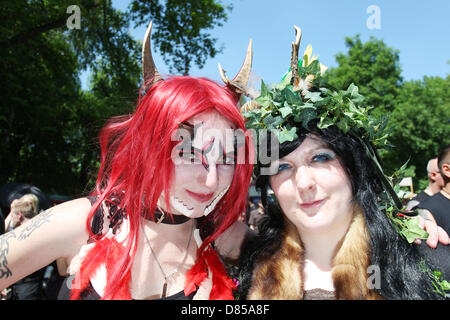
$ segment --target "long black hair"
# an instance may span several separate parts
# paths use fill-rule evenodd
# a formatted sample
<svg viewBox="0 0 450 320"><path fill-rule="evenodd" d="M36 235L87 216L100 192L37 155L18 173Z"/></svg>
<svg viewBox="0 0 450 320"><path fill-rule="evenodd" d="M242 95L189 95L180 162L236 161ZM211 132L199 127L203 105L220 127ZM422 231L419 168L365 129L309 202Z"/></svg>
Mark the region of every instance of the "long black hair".
<svg viewBox="0 0 450 320"><path fill-rule="evenodd" d="M416 244L410 244L398 234L391 221L382 208L379 207L379 195L383 190L381 182L378 178L373 164L358 139L349 134L345 134L334 125L319 131L314 123L315 130L310 131L298 128L297 133L299 138L292 142L285 142L279 146L279 158L283 157L295 150L303 141L308 134L313 133L319 136L336 153L347 173L352 185L353 201L359 204L362 209L369 236L371 265L377 265L380 269L381 286L375 291L386 299L439 299L443 297L435 292L429 275L423 271L423 265L433 269L419 252ZM250 288L255 261L268 258L274 254L280 246L284 224L283 214L276 200L267 195L270 185L270 176L261 175L257 178L256 186L261 192L261 198L266 214L259 227L259 233L256 237L247 239L241 250L240 267L240 279L239 294L240 298L245 298Z"/></svg>

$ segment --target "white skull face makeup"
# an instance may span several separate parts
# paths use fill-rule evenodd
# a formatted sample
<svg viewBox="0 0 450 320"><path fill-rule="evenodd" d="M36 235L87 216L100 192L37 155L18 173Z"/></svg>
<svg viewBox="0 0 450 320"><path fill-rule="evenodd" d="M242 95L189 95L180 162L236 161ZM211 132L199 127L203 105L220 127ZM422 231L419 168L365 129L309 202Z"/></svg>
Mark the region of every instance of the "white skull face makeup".
<svg viewBox="0 0 450 320"><path fill-rule="evenodd" d="M172 159L174 163L174 172L170 188L169 208L167 210L163 192L160 197L158 204L162 209L170 212L175 215L183 215L194 218L210 214L225 195L232 182L235 166L235 149L232 134L234 127L232 123L215 111L202 113L180 125L181 133L173 140L182 140L175 148L172 153Z"/></svg>

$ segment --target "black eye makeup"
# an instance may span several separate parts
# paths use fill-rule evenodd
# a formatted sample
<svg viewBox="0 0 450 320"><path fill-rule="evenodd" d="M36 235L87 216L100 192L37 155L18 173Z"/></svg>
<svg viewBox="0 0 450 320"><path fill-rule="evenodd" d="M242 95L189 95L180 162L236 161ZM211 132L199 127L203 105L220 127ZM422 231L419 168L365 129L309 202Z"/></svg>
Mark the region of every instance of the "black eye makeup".
<svg viewBox="0 0 450 320"><path fill-rule="evenodd" d="M224 152L222 158L218 160L218 164L227 165L233 165L236 163L237 157L234 151L227 154L225 153Z"/></svg>
<svg viewBox="0 0 450 320"><path fill-rule="evenodd" d="M186 160L185 163L202 164L209 172L209 162L206 156L212 150L214 143L214 139L212 139L203 149L199 149L195 147L186 148L186 145L182 144L178 146L178 156ZM226 154L222 147L222 142L219 142L219 150L223 150L223 151L222 155L218 158L216 163L219 165L224 165L229 166L235 164L237 160L237 154L235 149L227 153Z"/></svg>
<svg viewBox="0 0 450 320"><path fill-rule="evenodd" d="M185 160L184 163L201 164L209 171L209 161L207 155L213 152L213 156L217 165L223 165L227 166L234 165L237 160L237 138L234 134L233 148L230 151L226 152L221 140L216 141L216 137L213 137L200 149L192 145L198 130L203 124L203 123L196 124L194 125L187 122L183 122L178 125L179 129L187 131L184 136L180 134L181 144L177 146L177 153L179 157ZM221 150L222 154L215 156Z"/></svg>
<svg viewBox="0 0 450 320"><path fill-rule="evenodd" d="M205 169L209 171L209 164L205 156L204 157L205 151L194 147L191 147L189 151L185 152L187 151L183 148L181 147L180 146L178 155L182 158L193 164L201 164L203 165Z"/></svg>
<svg viewBox="0 0 450 320"><path fill-rule="evenodd" d="M201 163L202 161L202 155L201 151L199 152L196 150L192 148L191 149L191 150L186 152L184 148L180 147L179 146L179 151L178 153L179 157L180 157L191 162L192 163Z"/></svg>
<svg viewBox="0 0 450 320"><path fill-rule="evenodd" d="M192 141L194 138L198 129L202 126L203 126L203 122L197 123L195 125L187 122L182 122L184 123L179 123L178 128L184 130L188 131L190 135Z"/></svg>

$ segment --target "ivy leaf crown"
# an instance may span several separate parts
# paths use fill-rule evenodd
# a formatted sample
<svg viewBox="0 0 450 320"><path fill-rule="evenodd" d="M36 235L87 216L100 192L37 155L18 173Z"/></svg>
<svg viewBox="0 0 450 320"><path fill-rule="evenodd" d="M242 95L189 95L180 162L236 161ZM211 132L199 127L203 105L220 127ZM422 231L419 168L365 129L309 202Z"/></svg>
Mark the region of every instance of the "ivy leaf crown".
<svg viewBox="0 0 450 320"><path fill-rule="evenodd" d="M359 92L358 87L352 82L346 90L337 90L331 87L323 75L327 68L319 63L318 56L311 57L312 47L308 45L303 55L303 60L298 60L297 55L301 31L296 26L297 40L293 44L291 67L279 83L272 84L270 88L262 80L260 95L256 98L245 103L242 109L242 114L246 121L246 129L263 129L274 131L280 143L287 141L293 141L298 138L296 128L300 123L306 130L310 130L309 124L312 120L316 120L318 129L324 129L334 124L345 133L349 133L371 143L378 148L390 147L386 130L387 118L377 119L370 115L371 107L362 106L364 98Z"/></svg>

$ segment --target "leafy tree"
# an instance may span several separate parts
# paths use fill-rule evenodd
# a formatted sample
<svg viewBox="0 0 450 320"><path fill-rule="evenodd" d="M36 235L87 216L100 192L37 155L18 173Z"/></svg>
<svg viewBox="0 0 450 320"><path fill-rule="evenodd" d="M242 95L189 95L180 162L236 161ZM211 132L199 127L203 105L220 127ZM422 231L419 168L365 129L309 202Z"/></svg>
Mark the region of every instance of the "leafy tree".
<svg viewBox="0 0 450 320"><path fill-rule="evenodd" d="M201 67L208 56L213 56L216 52L215 40L201 30L217 26L226 20L225 8L213 1L164 1L132 1L135 6L124 12L114 9L110 0L87 0L78 4L81 11L80 29L69 30L65 24L71 14L65 11L73 2L69 0L52 1L48 0L5 0L0 3L0 88L0 138L3 146L0 156L0 184L10 182L27 182L38 186L46 192L77 195L91 188L98 165L97 134L106 119L114 115L131 112L135 107L140 83L141 39L135 40L129 34L130 23L143 19L162 17L171 12L172 20L176 11L180 23L173 23L171 30L181 39L184 33L198 32L195 36L186 36L189 40L173 46L174 51L162 51L174 68L186 74L193 61ZM78 74L86 68L92 71L89 90L82 91ZM155 40L167 44L176 42L171 34L160 31ZM155 29L164 30L166 21L154 20ZM183 59L183 45L196 49L186 52L187 59ZM151 6L152 16L145 12ZM184 23L193 23L190 28ZM212 6L208 12L207 4Z"/></svg>
<svg viewBox="0 0 450 320"><path fill-rule="evenodd" d="M371 37L369 41L363 43L358 35L352 38L348 37L345 39L345 43L348 48L348 53L339 53L335 56L339 67L332 68L326 73L330 84L339 89L346 89L353 81L359 88L361 94L365 96L365 105L375 107L374 113L380 115L386 112L392 111L394 107L394 100L402 83L401 70L399 60L399 51L389 47L381 40Z"/></svg>
<svg viewBox="0 0 450 320"><path fill-rule="evenodd" d="M346 38L347 53L337 53L336 58L338 66L329 70L326 75L331 85L340 89L346 89L352 82L359 86L360 93L365 96L364 105L373 107L372 114L378 118L388 117L389 142L394 146L390 151L381 150L380 155L387 173L391 174L409 159L409 173L416 176L415 181L416 187L423 187L423 181L427 179L426 166L429 159L436 156L439 149L444 145L449 142L450 132L449 120L450 114L449 78L444 79L437 77L425 77L421 80L416 80L403 82L399 60L399 51L391 48L382 41L372 37L368 41L363 43L358 35L352 38Z"/></svg>
<svg viewBox="0 0 450 320"><path fill-rule="evenodd" d="M405 82L399 91L399 93L395 100L395 107L389 116L390 140L395 147L391 151L381 155L387 168L392 171L401 164L406 162L410 158L409 166L415 166L416 172L416 188L420 189L424 187L423 185L418 185L419 180L427 180L426 168L428 160L437 156L441 148L450 142L450 76L445 79L438 77L429 77L425 76L422 80L414 80Z"/></svg>
<svg viewBox="0 0 450 320"><path fill-rule="evenodd" d="M155 31L152 36L166 64L170 65L170 73L175 69L182 74L188 74L192 61L201 68L209 57L213 57L222 50L216 48L217 39L211 37L211 35L206 31L212 29L216 26L222 26L227 20L226 10L232 10L232 6L223 6L214 0L168 0L164 2L156 0L133 0L130 5L131 15L136 22L136 25L147 25L151 19L155 25Z"/></svg>

